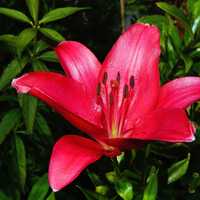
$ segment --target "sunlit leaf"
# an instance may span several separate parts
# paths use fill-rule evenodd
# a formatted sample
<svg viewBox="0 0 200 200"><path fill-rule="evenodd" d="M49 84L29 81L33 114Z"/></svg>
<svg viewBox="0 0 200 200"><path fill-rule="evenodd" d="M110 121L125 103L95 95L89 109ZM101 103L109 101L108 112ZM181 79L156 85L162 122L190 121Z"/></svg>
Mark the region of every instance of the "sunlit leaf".
<svg viewBox="0 0 200 200"><path fill-rule="evenodd" d="M189 164L190 159L190 155L189 153L187 158L177 162L172 165L168 170L168 184L169 184L178 180L183 176L184 176L187 171Z"/></svg>
<svg viewBox="0 0 200 200"><path fill-rule="evenodd" d="M38 16L39 4L39 0L26 0L26 3L28 7L30 13L34 21L37 22Z"/></svg>
<svg viewBox="0 0 200 200"><path fill-rule="evenodd" d="M28 200L45 200L45 196L47 195L49 188L47 174L44 174L43 176L39 178L37 182L34 184L28 197Z"/></svg>
<svg viewBox="0 0 200 200"><path fill-rule="evenodd" d="M44 35L49 38L58 42L66 40L65 39L61 34L54 30L49 28L40 28L39 31Z"/></svg>
<svg viewBox="0 0 200 200"><path fill-rule="evenodd" d="M156 200L157 196L158 186L157 176L158 170L156 170L153 166L150 171L150 173L147 179L147 184L144 191L143 196L143 200Z"/></svg>
<svg viewBox="0 0 200 200"><path fill-rule="evenodd" d="M40 25L42 23L47 23L61 19L62 19L71 15L79 11L89 9L87 8L71 7L65 7L63 8L57 8L53 10L52 10L43 16L43 18L39 21Z"/></svg>
<svg viewBox="0 0 200 200"><path fill-rule="evenodd" d="M27 23L32 24L31 20L23 13L17 10L13 9L0 7L0 14L2 14L12 18L20 21L23 22Z"/></svg>

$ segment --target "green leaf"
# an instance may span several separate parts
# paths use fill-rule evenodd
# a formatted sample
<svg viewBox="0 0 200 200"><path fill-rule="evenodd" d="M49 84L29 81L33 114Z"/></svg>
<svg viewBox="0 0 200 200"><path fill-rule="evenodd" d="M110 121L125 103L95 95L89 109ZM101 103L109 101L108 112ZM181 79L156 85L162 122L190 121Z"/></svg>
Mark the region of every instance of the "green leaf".
<svg viewBox="0 0 200 200"><path fill-rule="evenodd" d="M36 21L37 23L38 16L39 4L39 0L26 0L26 3L30 13L35 23Z"/></svg>
<svg viewBox="0 0 200 200"><path fill-rule="evenodd" d="M172 165L168 170L168 184L169 184L176 181L186 174L189 164L190 159L190 155L189 153L187 158L177 162Z"/></svg>
<svg viewBox="0 0 200 200"><path fill-rule="evenodd" d="M150 173L147 179L147 184L144 191L143 196L143 200L156 200L158 188L158 184L157 177L158 170L156 170L153 166L150 171Z"/></svg>
<svg viewBox="0 0 200 200"><path fill-rule="evenodd" d="M110 171L112 172L108 172L105 174L108 181L112 183L116 182L118 179L117 175L116 175L115 171Z"/></svg>
<svg viewBox="0 0 200 200"><path fill-rule="evenodd" d="M17 135L15 138L16 155L16 159L18 171L19 180L20 186L22 190L23 192L24 190L24 188L26 180L26 156L25 147L23 142Z"/></svg>
<svg viewBox="0 0 200 200"><path fill-rule="evenodd" d="M0 199L3 200L11 200L11 198L6 195L6 194L1 191L0 192Z"/></svg>
<svg viewBox="0 0 200 200"><path fill-rule="evenodd" d="M61 34L56 31L52 29L46 28L40 28L39 31L44 35L49 38L58 42L65 40L65 39Z"/></svg>
<svg viewBox="0 0 200 200"><path fill-rule="evenodd" d="M36 71L48 71L48 69L44 62L42 62L39 60L34 60L32 63L33 70Z"/></svg>
<svg viewBox="0 0 200 200"><path fill-rule="evenodd" d="M40 59L44 61L51 62L58 62L58 59L54 51L49 51L45 52L39 56L39 60Z"/></svg>
<svg viewBox="0 0 200 200"><path fill-rule="evenodd" d="M26 29L25 29L18 35L16 43L18 49L20 53L24 50L29 43L34 39L37 33L38 32L34 29L32 28L28 28Z"/></svg>
<svg viewBox="0 0 200 200"><path fill-rule="evenodd" d="M138 22L146 23L151 24L153 24L159 27L160 30L162 30L163 25L168 23L167 20L168 19L164 16L160 15L148 15L150 16L146 16L139 19Z"/></svg>
<svg viewBox="0 0 200 200"><path fill-rule="evenodd" d="M37 108L37 102L38 102L36 98L35 97L24 94L22 96L22 108L24 120L26 128L28 133L32 133L33 131L33 130L35 119Z"/></svg>
<svg viewBox="0 0 200 200"><path fill-rule="evenodd" d="M44 174L43 176L39 178L37 182L34 184L28 197L28 200L44 200L46 195L47 195L49 188L47 174Z"/></svg>
<svg viewBox="0 0 200 200"><path fill-rule="evenodd" d="M3 117L0 122L0 144L2 144L2 143L6 137L16 126L19 122L21 117L21 114L19 109L14 109L9 111L3 116Z"/></svg>
<svg viewBox="0 0 200 200"><path fill-rule="evenodd" d="M41 40L39 41L38 41L35 43L33 52L36 54L37 54L45 50L49 47L47 43Z"/></svg>
<svg viewBox="0 0 200 200"><path fill-rule="evenodd" d="M24 58L20 60L16 58L17 59L12 60L10 64L8 64L8 65L4 71L3 72L0 78L0 90L1 90L8 84L10 84L11 80L16 77L20 72L21 74L21 72L27 63L27 58Z"/></svg>
<svg viewBox="0 0 200 200"><path fill-rule="evenodd" d="M108 198L102 195L97 193L83 188L79 186L77 186L81 191L84 195L87 200L108 200Z"/></svg>
<svg viewBox="0 0 200 200"><path fill-rule="evenodd" d="M50 137L48 136L52 136L52 134L51 129L50 129L46 120L40 113L37 113L36 118L36 125L41 133L44 135Z"/></svg>
<svg viewBox="0 0 200 200"><path fill-rule="evenodd" d="M3 34L5 35L0 35L0 41L1 41L8 43L13 45L11 46L15 46L16 44L16 36L11 34Z"/></svg>
<svg viewBox="0 0 200 200"><path fill-rule="evenodd" d="M108 193L109 188L105 185L99 185L97 186L96 187L96 192L102 195L106 195L107 191Z"/></svg>
<svg viewBox="0 0 200 200"><path fill-rule="evenodd" d="M75 7L66 7L62 8L57 8L53 10L52 10L43 16L43 17L39 22L39 24L43 23L47 23L61 19L62 19L71 15L79 11L89 9L88 7L83 8Z"/></svg>
<svg viewBox="0 0 200 200"><path fill-rule="evenodd" d="M18 20L22 22L28 23L32 25L32 23L30 19L23 13L17 10L13 9L6 8L0 7L0 14L2 14L12 18Z"/></svg>
<svg viewBox="0 0 200 200"><path fill-rule="evenodd" d="M183 23L183 24L186 28L186 30L190 32L191 33L192 33L189 21L188 20L182 11L183 10L181 10L175 6L164 2L159 2L155 4L159 7L159 8L163 10L172 16L173 16L179 20L179 21Z"/></svg>
<svg viewBox="0 0 200 200"><path fill-rule="evenodd" d="M118 195L124 200L132 200L134 195L133 188L132 184L127 180L125 179L122 179L118 180L115 184L115 189Z"/></svg>
<svg viewBox="0 0 200 200"><path fill-rule="evenodd" d="M56 200L55 195L55 193L53 191L47 198L46 200Z"/></svg>

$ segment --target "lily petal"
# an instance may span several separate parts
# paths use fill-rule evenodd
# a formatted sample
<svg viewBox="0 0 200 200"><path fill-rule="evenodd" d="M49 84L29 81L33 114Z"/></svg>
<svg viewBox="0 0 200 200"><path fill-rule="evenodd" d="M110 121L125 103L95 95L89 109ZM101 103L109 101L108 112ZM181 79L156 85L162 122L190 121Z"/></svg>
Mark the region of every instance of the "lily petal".
<svg viewBox="0 0 200 200"><path fill-rule="evenodd" d="M97 79L98 74L101 67L100 63L92 52L86 47L80 43L79 42L71 41L65 41L63 42L62 42L57 46L55 50L62 66L67 75L68 75L73 79L81 83L86 87L87 91L96 91Z"/></svg>
<svg viewBox="0 0 200 200"><path fill-rule="evenodd" d="M102 129L100 121L100 115L97 107L95 103L93 98L88 97L83 86L79 83L75 81L60 74L51 72L33 72L23 75L22 77L13 80L12 85L20 93L28 93L39 98L47 103L51 106L61 114L68 120L77 127L84 131L91 134L94 137L99 137L105 133Z"/></svg>
<svg viewBox="0 0 200 200"><path fill-rule="evenodd" d="M107 71L109 80L116 79L118 72L120 73L121 97L123 94L123 88L125 84L129 84L132 76L134 79L134 93L133 98L129 107L129 111L128 115L131 121L137 116L145 114L155 106L158 95L160 83L159 80L159 72L158 67L160 52L160 37L159 30L155 26L144 24L140 24L138 23L131 26L117 41L114 45L103 63L103 67L100 76L100 78L105 71Z"/></svg>
<svg viewBox="0 0 200 200"><path fill-rule="evenodd" d="M67 135L60 138L54 146L50 161L49 168L48 177L49 175L49 183L53 191L57 191L61 189L72 182L88 165L94 162L99 159L103 154L103 150L99 144L89 139L83 137L72 135Z"/></svg>
<svg viewBox="0 0 200 200"><path fill-rule="evenodd" d="M182 108L184 109L189 106L196 101L200 99L200 78L198 77L182 77L184 78L179 78L171 81L162 86L160 91L160 95L158 103L158 107L161 108Z"/></svg>
<svg viewBox="0 0 200 200"><path fill-rule="evenodd" d="M151 114L147 115L143 118L137 120L134 129L131 135L126 136L128 137L132 136L131 137L135 139L148 140L164 141L169 142L190 142L194 140L195 139L194 135L195 129L191 122L188 119L185 111L181 109L161 109L159 110L153 111Z"/></svg>

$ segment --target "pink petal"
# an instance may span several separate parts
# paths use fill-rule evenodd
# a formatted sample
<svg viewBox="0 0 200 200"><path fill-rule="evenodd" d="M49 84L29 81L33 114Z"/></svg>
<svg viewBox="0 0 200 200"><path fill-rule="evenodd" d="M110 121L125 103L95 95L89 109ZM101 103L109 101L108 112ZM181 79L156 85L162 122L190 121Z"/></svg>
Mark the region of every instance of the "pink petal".
<svg viewBox="0 0 200 200"><path fill-rule="evenodd" d="M99 159L103 155L103 151L100 145L97 143L89 139L84 138L79 136L71 135L67 135L60 138L54 146L50 161L48 174L49 176L49 183L53 191L57 191L61 189L72 182L88 165L94 162Z"/></svg>
<svg viewBox="0 0 200 200"><path fill-rule="evenodd" d="M200 78L198 77L185 77L183 78L179 78L171 81L162 86L160 93L160 95L158 105L159 108L184 108L184 109L189 106L196 101L200 99Z"/></svg>
<svg viewBox="0 0 200 200"><path fill-rule="evenodd" d="M28 93L39 98L47 103L51 106L73 124L82 130L88 133L97 138L103 136L105 132L102 129L100 121L100 114L97 106L95 103L95 99L90 98L85 91L85 90L81 84L75 81L60 74L51 72L33 72L24 75L17 79L13 80L12 85L20 93Z"/></svg>
<svg viewBox="0 0 200 200"><path fill-rule="evenodd" d="M159 72L158 67L160 52L160 37L159 30L154 26L149 25L145 24L140 24L138 23L133 25L120 37L112 48L108 55L103 63L103 68L100 74L100 77L106 70L108 73L108 79L116 79L118 71L120 73L121 95L122 97L122 89L126 83L128 86L132 75L135 79L134 94L131 104L129 108L129 113L128 115L131 121L136 117L144 114L151 110L155 106L158 95L159 89Z"/></svg>
<svg viewBox="0 0 200 200"><path fill-rule="evenodd" d="M63 42L62 42L57 46L55 50L63 68L67 75L68 75L73 79L81 83L85 86L87 90L92 91L96 91L97 79L98 74L101 67L101 65L93 53L86 47L80 43L73 41L65 41Z"/></svg>
<svg viewBox="0 0 200 200"><path fill-rule="evenodd" d="M144 118L138 119L138 121L136 121L135 126L132 131L127 134L126 137L131 137L135 139L148 140L164 141L171 142L190 142L194 140L194 135L195 129L191 122L188 119L186 114L184 110L180 109L161 109L155 111L150 114L145 116Z"/></svg>

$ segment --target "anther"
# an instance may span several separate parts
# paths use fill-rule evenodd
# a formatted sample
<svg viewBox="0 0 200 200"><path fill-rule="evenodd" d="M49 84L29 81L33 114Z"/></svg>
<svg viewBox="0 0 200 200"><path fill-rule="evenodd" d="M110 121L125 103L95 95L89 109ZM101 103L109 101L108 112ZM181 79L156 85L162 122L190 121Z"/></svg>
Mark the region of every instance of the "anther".
<svg viewBox="0 0 200 200"><path fill-rule="evenodd" d="M123 90L123 97L126 98L128 97L128 86L129 85L125 84Z"/></svg>
<svg viewBox="0 0 200 200"><path fill-rule="evenodd" d="M98 96L100 96L101 90L101 83L98 83L96 90Z"/></svg>
<svg viewBox="0 0 200 200"><path fill-rule="evenodd" d="M117 73L117 78L116 79L119 84L120 80L120 72Z"/></svg>
<svg viewBox="0 0 200 200"><path fill-rule="evenodd" d="M134 76L131 76L130 78L130 82L129 83L131 88L133 89L135 84Z"/></svg>
<svg viewBox="0 0 200 200"><path fill-rule="evenodd" d="M110 94L110 105L112 105L114 101L114 98L112 94Z"/></svg>
<svg viewBox="0 0 200 200"><path fill-rule="evenodd" d="M104 85L106 84L108 77L108 76L107 72L104 72L102 81Z"/></svg>

